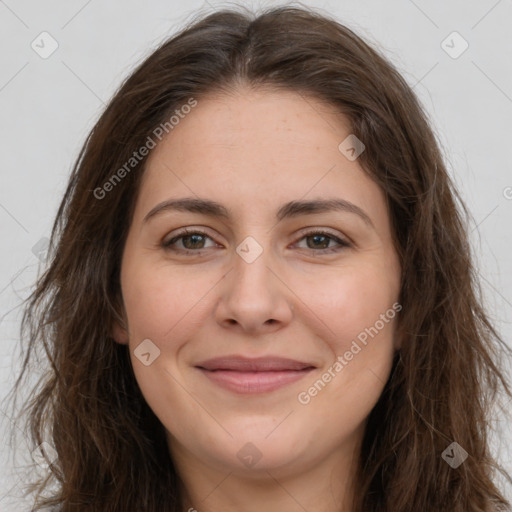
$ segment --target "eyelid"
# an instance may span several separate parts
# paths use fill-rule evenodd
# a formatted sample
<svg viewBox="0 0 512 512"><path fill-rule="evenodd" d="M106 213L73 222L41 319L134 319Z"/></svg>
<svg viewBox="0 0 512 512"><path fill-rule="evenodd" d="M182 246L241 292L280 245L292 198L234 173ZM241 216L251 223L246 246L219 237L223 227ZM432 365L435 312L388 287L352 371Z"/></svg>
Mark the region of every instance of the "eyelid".
<svg viewBox="0 0 512 512"><path fill-rule="evenodd" d="M350 239L343 235L339 235L327 229L319 228L311 228L299 234L294 245L296 245L306 238L317 235L326 236L336 243L337 246L317 250L308 248L302 248L303 250L308 251L314 255L316 254L323 255L338 253L344 249L353 248L354 245Z"/></svg>
<svg viewBox="0 0 512 512"><path fill-rule="evenodd" d="M179 230L171 236L167 235L164 238L161 243L164 247L168 247L172 241L191 235L196 234L202 235L211 239L216 243L215 238L204 228L186 227ZM205 249L199 249L194 251L190 250L182 249L182 251L198 252Z"/></svg>
<svg viewBox="0 0 512 512"><path fill-rule="evenodd" d="M325 254L330 253L337 252L344 248L354 247L354 244L350 238L343 234L334 233L328 228L323 228L311 226L303 228L294 236L295 244L297 244L305 238L309 236L319 235L328 236L338 244L336 247L314 250L316 249L302 249L315 253ZM205 228L186 227L180 230L167 240L164 239L160 244L166 249L171 250L177 253L183 253L190 254L194 253L198 254L211 247L196 249L184 249L178 248L172 249L171 244L187 236L196 234L209 238L216 244L218 244L213 236L208 233Z"/></svg>
<svg viewBox="0 0 512 512"><path fill-rule="evenodd" d="M336 231L334 231L329 228L325 228L313 226L309 226L311 227L306 227L301 229L296 236L304 237L304 236L312 234L323 234L331 236L334 238L337 238L346 243L352 245L355 243L349 237L343 233Z"/></svg>

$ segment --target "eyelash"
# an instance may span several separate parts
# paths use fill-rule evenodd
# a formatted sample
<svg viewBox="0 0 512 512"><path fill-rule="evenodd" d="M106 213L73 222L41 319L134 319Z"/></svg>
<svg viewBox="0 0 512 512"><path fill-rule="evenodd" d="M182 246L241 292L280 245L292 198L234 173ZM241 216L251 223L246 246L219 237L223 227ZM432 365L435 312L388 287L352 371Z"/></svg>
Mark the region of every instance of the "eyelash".
<svg viewBox="0 0 512 512"><path fill-rule="evenodd" d="M167 250L180 253L189 254L193 253L196 255L200 254L202 250L206 250L208 248L203 248L194 250L188 249L180 249L174 248L171 246L181 239L193 235L200 235L212 239L206 232L199 230L189 230L185 229L170 240L162 242L162 246ZM302 234L299 240L316 235L319 235L327 237L335 241L339 244L337 247L317 250L313 249L306 249L315 253L326 254L340 251L340 250L353 246L348 242L341 239L326 231L318 230L313 230Z"/></svg>

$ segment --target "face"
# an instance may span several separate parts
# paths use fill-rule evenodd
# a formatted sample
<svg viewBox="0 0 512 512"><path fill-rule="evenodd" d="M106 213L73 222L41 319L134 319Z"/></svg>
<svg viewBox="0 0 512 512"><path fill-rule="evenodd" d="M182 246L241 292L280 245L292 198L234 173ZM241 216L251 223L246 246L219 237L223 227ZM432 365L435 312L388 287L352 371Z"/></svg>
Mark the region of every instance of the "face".
<svg viewBox="0 0 512 512"><path fill-rule="evenodd" d="M345 153L337 147L351 134L350 125L331 107L293 92L274 92L243 89L231 95L202 98L149 155L122 260L121 285L127 324L114 327L116 341L128 344L135 375L145 399L165 427L172 456L181 461L197 461L217 470L243 474L253 471L296 472L330 458L350 455L362 436L366 419L379 397L391 370L393 353L398 347L395 331L401 270L393 244L390 221L383 192L363 171L351 152ZM179 199L195 199L176 208L170 203Z"/></svg>

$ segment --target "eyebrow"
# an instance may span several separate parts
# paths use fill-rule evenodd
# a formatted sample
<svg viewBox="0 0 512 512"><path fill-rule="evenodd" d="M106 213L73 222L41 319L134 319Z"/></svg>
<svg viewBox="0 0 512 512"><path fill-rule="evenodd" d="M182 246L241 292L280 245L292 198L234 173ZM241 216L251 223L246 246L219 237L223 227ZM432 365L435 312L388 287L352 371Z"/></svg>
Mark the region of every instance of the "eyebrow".
<svg viewBox="0 0 512 512"><path fill-rule="evenodd" d="M341 199L336 198L332 199L321 199L297 201L297 200L286 203L280 207L276 214L277 221L280 221L286 218L293 218L304 215L340 211L351 213L360 217L365 223L374 228L372 221L365 211L356 205L348 201ZM180 198L176 199L169 199L158 204L147 213L143 220L144 223L159 214L168 211L178 211L196 213L228 220L234 217L228 208L217 202L212 200L200 198Z"/></svg>

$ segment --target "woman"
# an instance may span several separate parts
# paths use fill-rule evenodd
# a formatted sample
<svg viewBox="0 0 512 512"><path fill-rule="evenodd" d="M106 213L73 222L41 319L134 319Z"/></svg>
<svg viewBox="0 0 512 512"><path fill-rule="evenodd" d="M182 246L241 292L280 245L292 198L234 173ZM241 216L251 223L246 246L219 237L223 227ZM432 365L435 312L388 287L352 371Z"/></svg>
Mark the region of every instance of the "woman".
<svg viewBox="0 0 512 512"><path fill-rule="evenodd" d="M294 510L378 512L507 510L508 503L493 482L495 463L489 451L486 429L489 409L498 390L511 393L497 363L499 347L506 348L482 308L470 255L462 202L450 181L434 135L415 96L397 71L377 52L345 26L305 9L282 7L254 17L240 9L215 13L196 21L157 49L122 85L91 132L76 164L52 232L51 262L31 298L23 323L29 344L24 367L42 346L53 368L27 406L34 444L56 450L49 468L59 488L52 499L38 501L63 511L146 511Z"/></svg>

